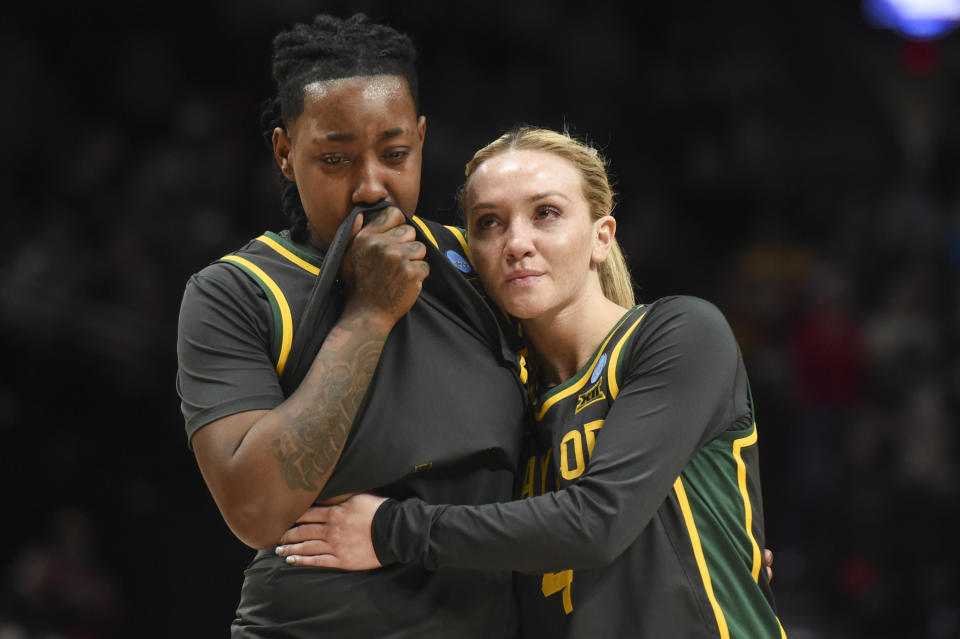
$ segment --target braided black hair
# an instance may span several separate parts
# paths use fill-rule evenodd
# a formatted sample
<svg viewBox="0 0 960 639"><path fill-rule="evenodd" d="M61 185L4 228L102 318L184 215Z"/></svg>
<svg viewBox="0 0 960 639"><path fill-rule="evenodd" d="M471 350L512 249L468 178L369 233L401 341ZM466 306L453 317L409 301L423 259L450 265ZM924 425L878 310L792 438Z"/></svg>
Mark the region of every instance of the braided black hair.
<svg viewBox="0 0 960 639"><path fill-rule="evenodd" d="M416 51L410 38L388 26L371 23L367 16L358 13L344 20L324 14L316 16L311 24L298 24L289 30L279 33L273 41L273 62L272 71L278 94L264 103L261 112L261 125L264 137L271 150L273 130L278 127L285 127L302 113L304 106L304 87L317 81L378 75L393 75L405 78L416 109L418 105L418 81L415 67ZM289 220L294 241L304 242L307 236L307 220L295 183L284 178L277 167L282 209Z"/></svg>

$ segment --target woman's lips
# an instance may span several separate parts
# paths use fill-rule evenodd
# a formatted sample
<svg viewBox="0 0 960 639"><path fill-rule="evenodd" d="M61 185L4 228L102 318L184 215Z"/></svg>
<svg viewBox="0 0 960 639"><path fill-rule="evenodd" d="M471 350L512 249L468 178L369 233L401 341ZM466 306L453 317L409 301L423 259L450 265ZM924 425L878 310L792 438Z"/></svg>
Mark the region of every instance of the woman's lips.
<svg viewBox="0 0 960 639"><path fill-rule="evenodd" d="M507 283L512 286L517 286L519 287L528 286L535 282L543 273L539 271L525 270L512 273L507 277Z"/></svg>

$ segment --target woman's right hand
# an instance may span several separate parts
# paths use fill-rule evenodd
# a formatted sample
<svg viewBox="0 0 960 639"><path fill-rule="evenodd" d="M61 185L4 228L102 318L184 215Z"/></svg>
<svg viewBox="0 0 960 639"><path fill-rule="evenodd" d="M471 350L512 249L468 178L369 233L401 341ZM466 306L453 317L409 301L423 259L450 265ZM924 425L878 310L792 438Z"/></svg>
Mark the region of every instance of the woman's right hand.
<svg viewBox="0 0 960 639"><path fill-rule="evenodd" d="M281 538L281 544L274 549L277 555L284 558L288 564L299 566L326 567L353 571L377 568L381 566L374 550L371 535L372 520L378 508L387 498L361 493L331 506L318 506L310 508L300 517L296 526L288 530Z"/></svg>
<svg viewBox="0 0 960 639"><path fill-rule="evenodd" d="M343 274L348 294L348 300L344 315L352 312L369 314L372 319L382 321L389 330L413 305L429 272L429 264L425 261L426 247L416 239L416 233L399 208L391 206L378 212L370 213L373 217L363 226L363 214L359 215L351 232L352 238L343 262Z"/></svg>

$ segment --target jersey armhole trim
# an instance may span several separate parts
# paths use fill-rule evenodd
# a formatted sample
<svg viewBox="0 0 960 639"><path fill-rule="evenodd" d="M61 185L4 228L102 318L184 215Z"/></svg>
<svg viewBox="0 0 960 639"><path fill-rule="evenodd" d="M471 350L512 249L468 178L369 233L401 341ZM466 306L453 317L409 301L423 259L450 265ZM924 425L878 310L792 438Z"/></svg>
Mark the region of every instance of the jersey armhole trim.
<svg viewBox="0 0 960 639"><path fill-rule="evenodd" d="M416 216L412 216L412 220L421 230L430 242L439 250L439 245L437 241L432 233L425 223L420 218Z"/></svg>
<svg viewBox="0 0 960 639"><path fill-rule="evenodd" d="M761 567L761 555L759 546L752 532L752 508L746 482L747 477L746 466L742 454L742 448L753 445L757 442L757 434L756 423L754 423L752 430L749 434L734 441L732 448L732 453L737 466L737 473L738 485L744 505L744 517L745 531L751 544L752 556L751 574L755 582L759 580L759 575Z"/></svg>
<svg viewBox="0 0 960 639"><path fill-rule="evenodd" d="M272 347L272 352L277 354L276 368L278 376L282 376L292 344L293 329L292 324L292 317L289 305L283 293L275 281L260 268L248 260L235 255L225 255L220 261L232 263L243 271L263 289L270 304L274 319L274 331Z"/></svg>
<svg viewBox="0 0 960 639"><path fill-rule="evenodd" d="M640 316L626 332L616 345L611 355L611 359L608 370L608 385L610 392L611 400L615 400L619 393L620 356L623 348L638 325L645 317L648 311L644 311Z"/></svg>
<svg viewBox="0 0 960 639"><path fill-rule="evenodd" d="M282 239L274 234L268 232L255 239L265 244L292 263L315 276L319 275L320 267L308 261L298 250L296 253L292 247L288 247L281 243Z"/></svg>

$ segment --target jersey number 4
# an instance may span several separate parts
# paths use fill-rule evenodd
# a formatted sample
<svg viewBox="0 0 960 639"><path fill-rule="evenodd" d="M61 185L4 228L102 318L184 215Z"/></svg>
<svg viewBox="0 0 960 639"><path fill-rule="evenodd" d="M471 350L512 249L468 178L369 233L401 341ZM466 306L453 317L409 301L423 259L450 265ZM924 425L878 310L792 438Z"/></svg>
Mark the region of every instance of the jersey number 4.
<svg viewBox="0 0 960 639"><path fill-rule="evenodd" d="M570 569L559 572L543 574L541 590L545 598L562 591L562 598L565 614L569 614L573 611L572 596L573 569Z"/></svg>

